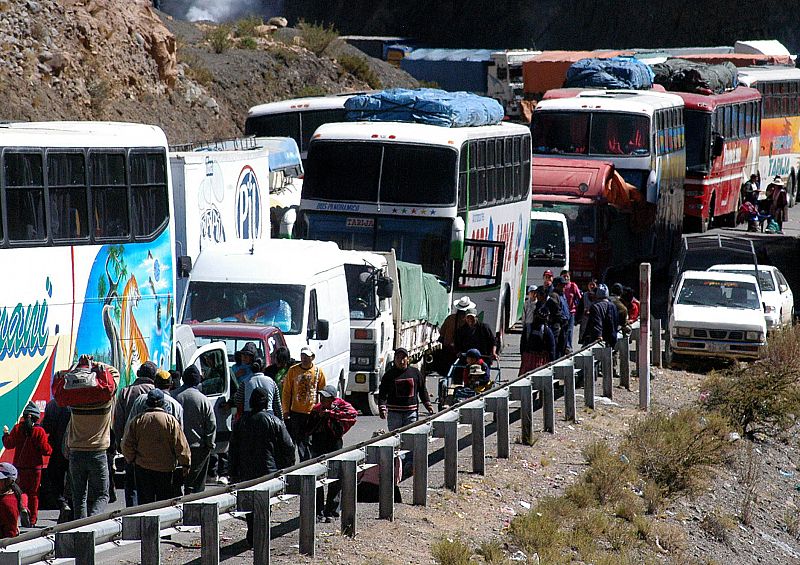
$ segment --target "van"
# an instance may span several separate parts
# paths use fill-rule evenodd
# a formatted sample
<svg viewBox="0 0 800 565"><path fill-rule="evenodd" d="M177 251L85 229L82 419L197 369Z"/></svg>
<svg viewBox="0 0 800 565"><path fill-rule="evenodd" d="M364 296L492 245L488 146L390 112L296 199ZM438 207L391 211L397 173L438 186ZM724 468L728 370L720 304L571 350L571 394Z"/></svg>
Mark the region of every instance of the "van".
<svg viewBox="0 0 800 565"><path fill-rule="evenodd" d="M549 270L557 277L563 270L569 270L570 241L567 220L564 214L556 212L550 212L534 210L530 214L530 237L527 280L529 284L542 285L544 271Z"/></svg>
<svg viewBox="0 0 800 565"><path fill-rule="evenodd" d="M281 329L292 357L299 360L302 347L310 347L315 353L315 362L325 374L328 383L338 387L343 396L348 384L350 341L350 324L347 288L343 257L336 243L298 240L273 240L245 245L235 243L210 246L201 252L190 274L187 290L180 309L180 318L184 324L223 323L269 325Z"/></svg>

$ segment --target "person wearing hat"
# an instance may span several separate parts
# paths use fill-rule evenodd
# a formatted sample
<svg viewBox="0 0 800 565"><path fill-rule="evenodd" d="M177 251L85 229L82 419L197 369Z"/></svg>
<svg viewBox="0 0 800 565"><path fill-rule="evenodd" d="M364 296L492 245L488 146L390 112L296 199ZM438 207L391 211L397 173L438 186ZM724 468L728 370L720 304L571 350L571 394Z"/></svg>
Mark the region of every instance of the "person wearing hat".
<svg viewBox="0 0 800 565"><path fill-rule="evenodd" d="M553 278L552 290L549 302L552 302L551 329L556 339L556 352L557 358L565 355L568 343L567 339L570 317L570 312L568 303L565 294L565 289L567 282L562 276Z"/></svg>
<svg viewBox="0 0 800 565"><path fill-rule="evenodd" d="M184 371L182 377L183 385L175 391L174 397L183 408L183 431L191 452L191 468L184 482L185 494L205 491L205 480L211 454L216 446L216 420L211 400L202 392L198 388L202 378L200 370L194 365L189 365Z"/></svg>
<svg viewBox="0 0 800 565"><path fill-rule="evenodd" d="M560 275L565 282L563 293L569 309L570 317L567 327L567 333L565 341L566 345L566 352L571 352L573 347L573 341L574 327L579 321L579 317L582 313L581 308L582 294L578 285L571 280L571 274L569 270L563 269Z"/></svg>
<svg viewBox="0 0 800 565"><path fill-rule="evenodd" d="M273 473L296 464L295 446L283 421L268 409L270 405L269 392L257 386L251 393L247 412L234 424L229 451L231 479L235 482L247 481ZM247 527L247 542L253 545L253 522L252 513L248 513L246 517Z"/></svg>
<svg viewBox="0 0 800 565"><path fill-rule="evenodd" d="M789 196L781 176L776 175L770 185L774 187L772 193L772 200L770 212L777 223L779 228L779 233L782 233L783 224L788 218Z"/></svg>
<svg viewBox="0 0 800 565"><path fill-rule="evenodd" d="M315 404L310 414L311 443L312 457L317 457L337 451L343 447L343 435L352 428L356 422L358 413L352 405L343 399L337 397L337 389L331 385L327 385L319 390L319 403ZM318 521L329 522L332 517L338 517L339 495L341 490L340 481L328 485L328 494L326 500L322 487L317 488L316 494L317 500L316 505Z"/></svg>
<svg viewBox="0 0 800 565"><path fill-rule="evenodd" d="M523 340L524 342L524 337L531 328L533 324L535 311L538 305L537 292L537 285L528 285L526 296L523 307Z"/></svg>
<svg viewBox="0 0 800 565"><path fill-rule="evenodd" d="M617 321L618 317L614 304L609 301L609 294L608 287L604 284L599 284L595 291L592 304L587 319L587 326L581 340L581 344L588 345L601 338L609 347L614 347L617 341L618 327Z"/></svg>
<svg viewBox="0 0 800 565"><path fill-rule="evenodd" d="M556 342L552 332L547 322L546 312L540 309L536 311L534 322L531 329L525 337L521 345L521 362L519 371L519 375L526 373L548 363L556 358Z"/></svg>
<svg viewBox="0 0 800 565"><path fill-rule="evenodd" d="M20 534L18 525L21 520L24 527L29 527L30 523L27 518L27 498L16 482L18 477L18 471L12 463L2 462L0 466L0 539L16 537Z"/></svg>
<svg viewBox="0 0 800 565"><path fill-rule="evenodd" d="M18 472L17 481L20 489L27 495L31 526L37 523L39 501L39 492L44 464L44 458L51 455L52 451L47 435L43 427L38 424L40 416L40 410L34 402L30 401L23 411L22 418L9 432L8 427L4 425L2 443L6 449L14 449L13 463Z"/></svg>
<svg viewBox="0 0 800 565"><path fill-rule="evenodd" d="M137 398L153 389L158 366L153 361L146 361L138 369L136 373L136 379L129 385L120 390L114 406L112 431L117 450L121 450L121 442L130 413L134 402ZM126 507L134 506L138 504L133 466L126 465L124 486Z"/></svg>
<svg viewBox="0 0 800 565"><path fill-rule="evenodd" d="M304 461L312 457L310 438L309 416L316 403L318 391L326 386L326 378L323 371L314 364L315 353L308 347L302 347L301 352L301 361L290 368L284 378L281 394L283 415L292 438L298 449L300 461Z"/></svg>
<svg viewBox="0 0 800 565"><path fill-rule="evenodd" d="M554 277L553 273L550 269L546 269L543 274L543 284L540 286L543 286L545 290L545 295L549 296L553 289L553 281Z"/></svg>
<svg viewBox="0 0 800 565"><path fill-rule="evenodd" d="M759 188L758 175L754 173L750 175L749 180L744 183L741 190L742 194L742 202L749 202L756 206L757 204Z"/></svg>
<svg viewBox="0 0 800 565"><path fill-rule="evenodd" d="M377 403L378 401L380 418L387 419L389 432L417 421L420 401L429 413L433 413L433 408L426 385L425 378L416 367L409 366L409 352L403 347L395 349L393 365L384 374L379 385Z"/></svg>
<svg viewBox="0 0 800 565"><path fill-rule="evenodd" d="M161 500L170 499L174 493L172 482L174 469L179 465L182 467L184 476L189 474L191 462L191 451L185 435L178 420L164 410L165 395L162 389L155 388L146 393L146 411L134 417L127 426L122 440L122 453L127 463L134 466L139 504L146 504Z"/></svg>
<svg viewBox="0 0 800 565"><path fill-rule="evenodd" d="M244 344L241 350L235 352L234 356L235 362L230 370L240 386L244 383L247 378L252 375L252 363L259 357L258 353L258 349L255 343L251 341Z"/></svg>
<svg viewBox="0 0 800 565"><path fill-rule="evenodd" d="M470 349L476 349L480 351L482 356L496 359L496 341L493 329L487 324L478 320L477 311L472 309L467 312L465 319L465 324L457 331L456 336L455 345L458 352L465 352Z"/></svg>
<svg viewBox="0 0 800 565"><path fill-rule="evenodd" d="M441 374L446 374L449 368L458 357L460 352L456 349L455 341L457 332L465 323L466 316L469 311L476 308L476 304L468 296L464 296L453 302L454 311L445 318L440 328L440 335L439 340L442 345L442 348L434 352L434 369Z"/></svg>
<svg viewBox="0 0 800 565"><path fill-rule="evenodd" d="M630 331L628 321L628 310L623 301L622 302L623 286L619 283L615 283L611 285L609 299L615 307L617 311L617 325L620 331L627 335Z"/></svg>
<svg viewBox="0 0 800 565"><path fill-rule="evenodd" d="M167 371L163 369L158 369L154 382L155 388L163 391L165 396L163 408L165 412L175 417L182 426L183 424L183 409L180 403L168 393L172 386L172 375ZM127 422L129 422L138 415L147 410L147 394L145 393L134 400Z"/></svg>

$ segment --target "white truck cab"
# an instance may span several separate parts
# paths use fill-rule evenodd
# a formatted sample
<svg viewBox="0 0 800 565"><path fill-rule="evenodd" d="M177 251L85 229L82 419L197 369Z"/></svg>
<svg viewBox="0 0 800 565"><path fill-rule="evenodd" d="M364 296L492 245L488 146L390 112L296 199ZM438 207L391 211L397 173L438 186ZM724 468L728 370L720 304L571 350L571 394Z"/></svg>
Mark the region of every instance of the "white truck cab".
<svg viewBox="0 0 800 565"><path fill-rule="evenodd" d="M688 355L712 357L757 358L765 345L767 332L761 294L754 275L725 272L697 271L688 270L682 273L676 288L669 321L669 336L670 348L673 355Z"/></svg>
<svg viewBox="0 0 800 565"><path fill-rule="evenodd" d="M551 270L554 276L558 276L562 270L569 270L570 241L567 220L564 214L556 212L548 212L535 210L530 212L530 235L527 278L528 284L542 285L543 275L546 270Z"/></svg>
<svg viewBox="0 0 800 565"><path fill-rule="evenodd" d="M182 323L216 322L247 323L277 326L282 331L293 358L299 359L301 347L310 347L315 353L315 364L324 371L328 383L338 387L342 396L347 386L350 355L350 316L343 258L336 243L298 240L275 240L248 245L222 244L209 247L201 252L191 272L186 294L180 309Z"/></svg>

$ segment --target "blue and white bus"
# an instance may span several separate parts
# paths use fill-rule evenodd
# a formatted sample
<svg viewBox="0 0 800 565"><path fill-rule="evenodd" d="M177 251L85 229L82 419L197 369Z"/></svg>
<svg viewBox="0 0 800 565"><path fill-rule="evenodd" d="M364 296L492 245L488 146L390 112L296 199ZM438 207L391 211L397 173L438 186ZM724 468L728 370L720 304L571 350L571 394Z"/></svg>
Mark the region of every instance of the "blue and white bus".
<svg viewBox="0 0 800 565"><path fill-rule="evenodd" d="M383 122L328 123L317 130L310 143L301 203L302 229L308 238L335 241L343 249L383 251L395 250L398 260L421 265L424 271L435 275L454 297L469 296L477 305L482 320L501 333L521 317L526 277L531 185L531 138L527 127L510 123L477 127L449 128L411 123Z"/></svg>

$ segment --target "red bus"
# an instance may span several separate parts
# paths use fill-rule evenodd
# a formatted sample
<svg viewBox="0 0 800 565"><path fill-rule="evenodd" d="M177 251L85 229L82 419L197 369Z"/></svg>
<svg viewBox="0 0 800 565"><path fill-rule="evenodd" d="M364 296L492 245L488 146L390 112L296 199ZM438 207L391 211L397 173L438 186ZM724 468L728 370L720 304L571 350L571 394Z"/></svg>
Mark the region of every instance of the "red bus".
<svg viewBox="0 0 800 565"><path fill-rule="evenodd" d="M758 172L761 100L761 95L755 88L739 87L725 93L713 95L679 92L673 93L683 98L686 146L686 169L684 211L684 232L705 232L711 227L734 227L740 202L741 186L751 175Z"/></svg>

